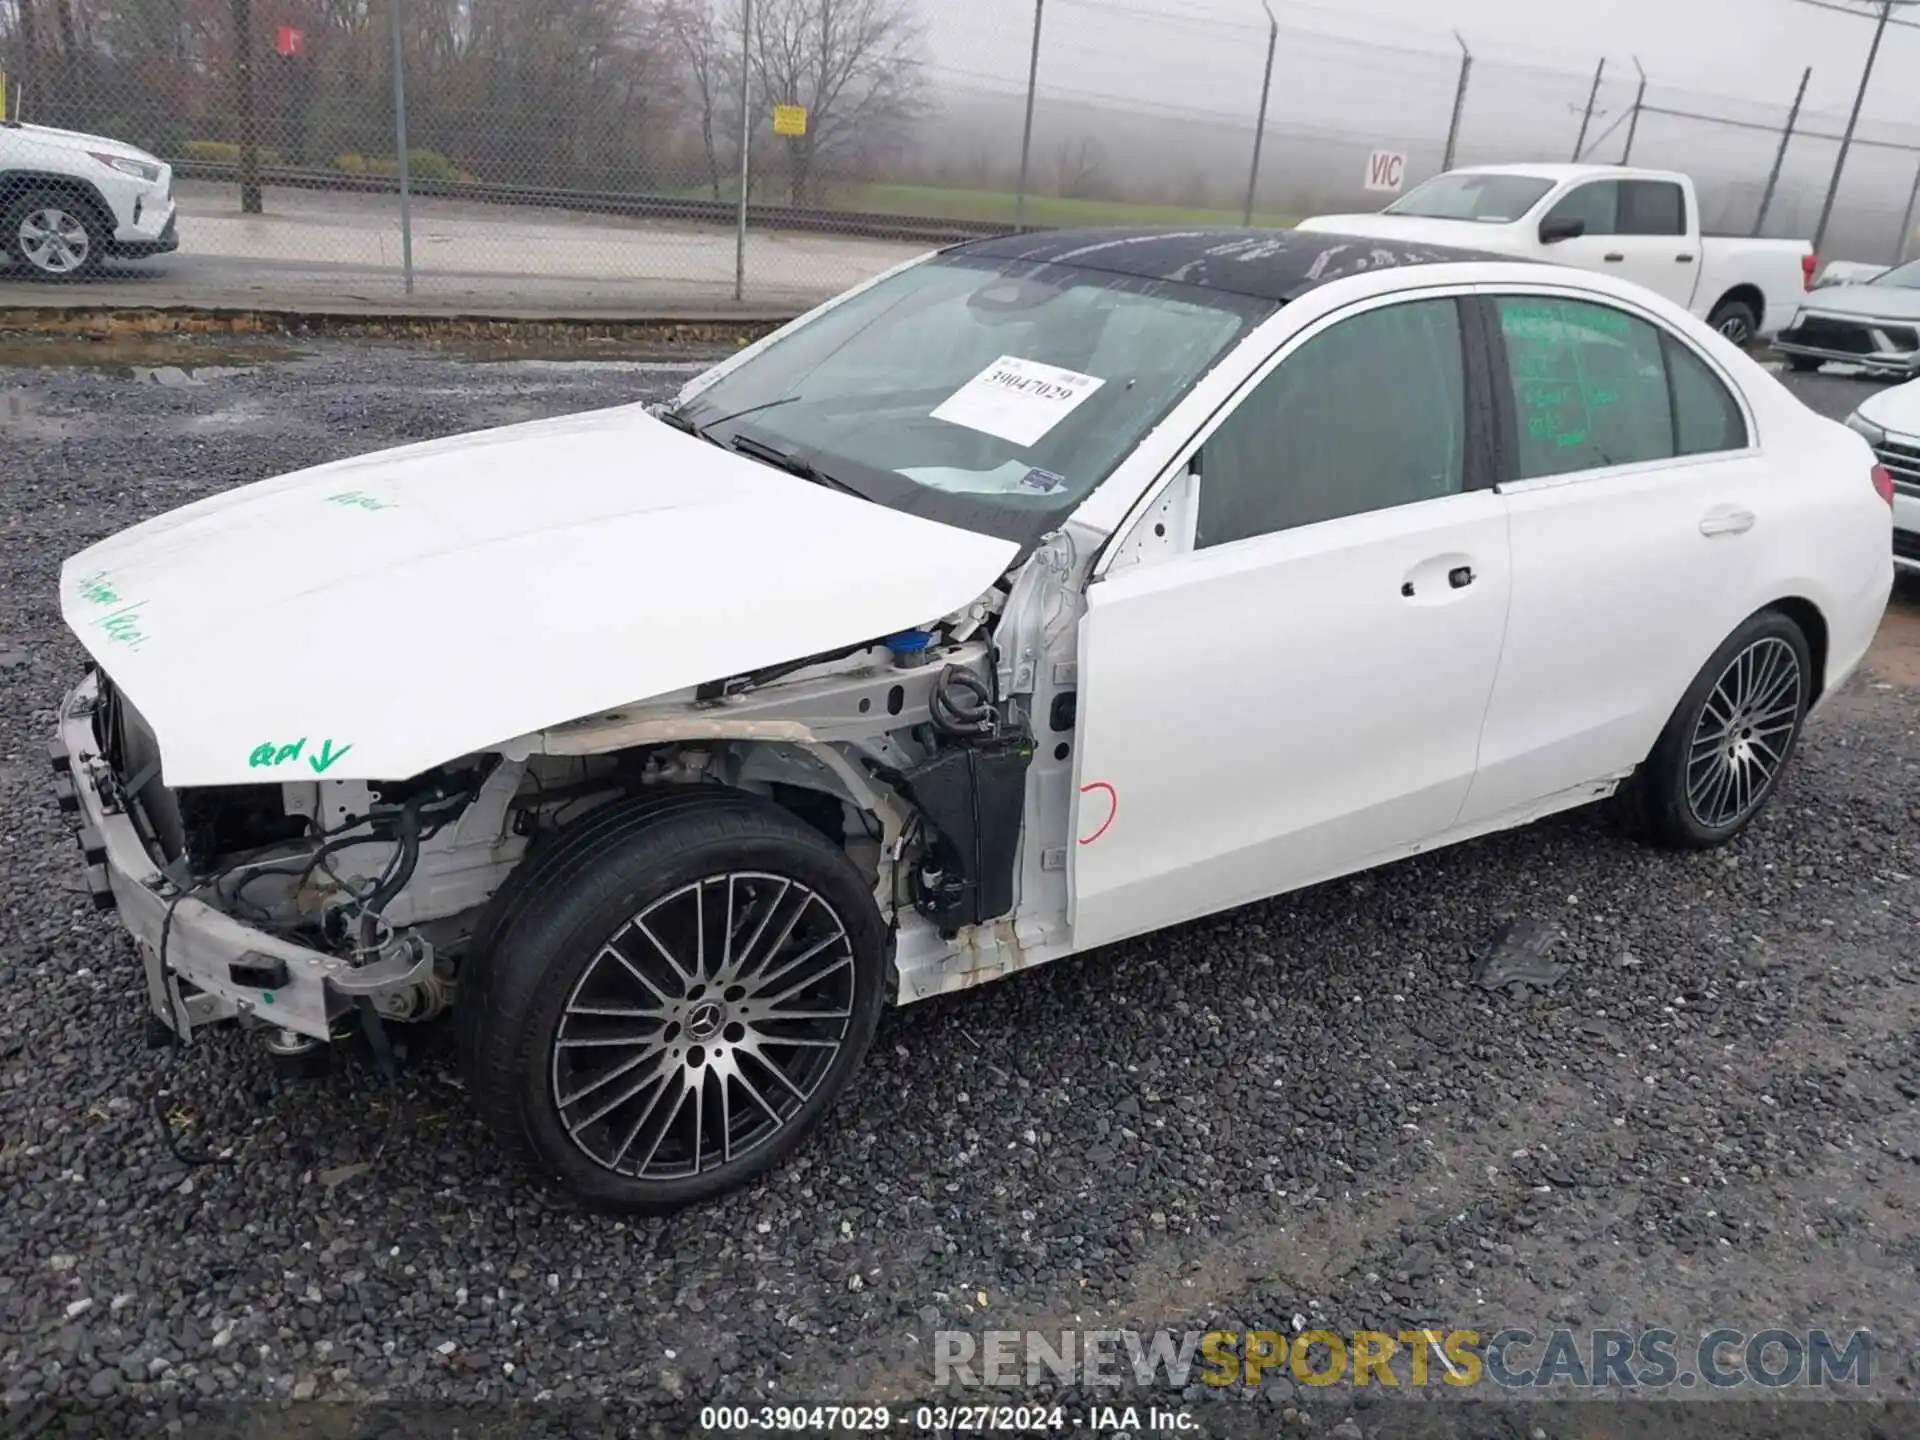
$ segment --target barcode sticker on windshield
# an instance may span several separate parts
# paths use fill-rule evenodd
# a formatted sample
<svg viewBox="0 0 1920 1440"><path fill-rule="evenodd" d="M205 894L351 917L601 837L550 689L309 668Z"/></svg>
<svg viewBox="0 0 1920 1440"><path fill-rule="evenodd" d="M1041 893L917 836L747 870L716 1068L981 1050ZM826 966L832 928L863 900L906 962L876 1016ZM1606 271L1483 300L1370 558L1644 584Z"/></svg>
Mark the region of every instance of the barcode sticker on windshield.
<svg viewBox="0 0 1920 1440"><path fill-rule="evenodd" d="M1001 438L1023 447L1035 444L1104 383L1100 378L1005 355L979 373L930 413L931 417Z"/></svg>

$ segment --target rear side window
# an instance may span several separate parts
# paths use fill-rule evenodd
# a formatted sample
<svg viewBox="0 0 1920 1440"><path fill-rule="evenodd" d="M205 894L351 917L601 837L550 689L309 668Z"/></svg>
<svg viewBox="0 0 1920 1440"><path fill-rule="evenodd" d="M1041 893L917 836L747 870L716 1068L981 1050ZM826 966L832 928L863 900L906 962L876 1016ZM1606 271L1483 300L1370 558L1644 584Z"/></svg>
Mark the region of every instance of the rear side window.
<svg viewBox="0 0 1920 1440"><path fill-rule="evenodd" d="M1745 449L1749 442L1745 419L1739 404L1721 381L1698 356L1669 334L1662 336L1672 392L1677 433L1677 451L1681 456Z"/></svg>
<svg viewBox="0 0 1920 1440"><path fill-rule="evenodd" d="M1686 234L1686 209L1683 189L1674 182L1641 180L1620 182L1619 232L1627 235L1682 236Z"/></svg>
<svg viewBox="0 0 1920 1440"><path fill-rule="evenodd" d="M1518 478L1526 479L1745 448L1749 439L1739 404L1718 377L1677 339L1645 319L1593 302L1545 297L1502 297L1496 301L1514 398L1518 439Z"/></svg>

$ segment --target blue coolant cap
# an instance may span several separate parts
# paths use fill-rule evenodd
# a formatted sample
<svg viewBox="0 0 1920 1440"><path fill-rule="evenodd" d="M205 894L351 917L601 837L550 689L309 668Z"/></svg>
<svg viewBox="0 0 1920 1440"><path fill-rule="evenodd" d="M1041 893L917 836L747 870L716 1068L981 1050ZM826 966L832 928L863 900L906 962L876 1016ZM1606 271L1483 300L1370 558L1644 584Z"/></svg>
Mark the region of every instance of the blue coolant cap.
<svg viewBox="0 0 1920 1440"><path fill-rule="evenodd" d="M885 642L888 649L897 654L917 654L927 649L933 641L933 636L928 632L915 630L900 633L890 637Z"/></svg>

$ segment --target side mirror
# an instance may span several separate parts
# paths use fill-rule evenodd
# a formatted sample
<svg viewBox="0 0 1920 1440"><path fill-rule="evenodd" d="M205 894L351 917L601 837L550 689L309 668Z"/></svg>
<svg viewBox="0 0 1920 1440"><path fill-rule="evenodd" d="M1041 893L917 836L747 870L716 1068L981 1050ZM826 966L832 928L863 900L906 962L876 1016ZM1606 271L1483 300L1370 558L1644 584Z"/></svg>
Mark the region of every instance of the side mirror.
<svg viewBox="0 0 1920 1440"><path fill-rule="evenodd" d="M1540 222L1539 237L1542 244L1551 244L1584 236L1587 222L1577 217L1550 217Z"/></svg>

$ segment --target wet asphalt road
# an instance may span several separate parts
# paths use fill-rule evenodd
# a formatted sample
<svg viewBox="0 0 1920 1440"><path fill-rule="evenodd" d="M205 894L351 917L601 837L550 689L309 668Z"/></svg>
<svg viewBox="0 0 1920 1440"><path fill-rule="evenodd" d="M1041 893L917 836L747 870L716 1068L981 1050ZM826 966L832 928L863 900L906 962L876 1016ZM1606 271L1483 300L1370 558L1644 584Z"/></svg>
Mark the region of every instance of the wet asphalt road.
<svg viewBox="0 0 1920 1440"><path fill-rule="evenodd" d="M926 1399L933 1331L1030 1326L1380 1329L1590 1326L1872 1329L1875 1395L1901 1399L1920 1377L1920 1045L1920 593L1902 591L1869 668L1810 730L1798 769L1766 820L1728 851L1676 859L1639 849L1583 813L1216 918L893 1015L827 1131L767 1182L711 1208L638 1225L591 1217L504 1164L468 1111L437 1030L414 1038L397 1092L359 1063L305 1087L277 1085L257 1043L223 1035L179 1058L142 1048L143 1004L130 945L87 904L67 823L52 803L42 756L58 698L82 662L53 604L60 559L94 539L211 491L357 450L661 393L678 374L605 365L471 364L442 354L324 345L291 362L245 347L142 355L186 369L0 367L0 1222L0 1427L50 1433L318 1434L361 1413L321 1402L478 1402L464 1433L693 1433L702 1403ZM1440 1434L1432 1412L1272 1373L1258 1390L1121 1392L1190 1416L1203 1434ZM1555 926L1568 974L1539 994L1488 993L1467 984L1468 965L1501 921L1519 915ZM1459 1434L1588 1435L1594 1412L1522 1411L1509 1396ZM1881 1412L1847 1410L1805 1434L1914 1434ZM1856 381L1794 378L1810 404L1841 414L1863 393ZM358 658L315 656L349 683L379 683ZM1776 1405L1713 1433L1773 1433Z"/></svg>

